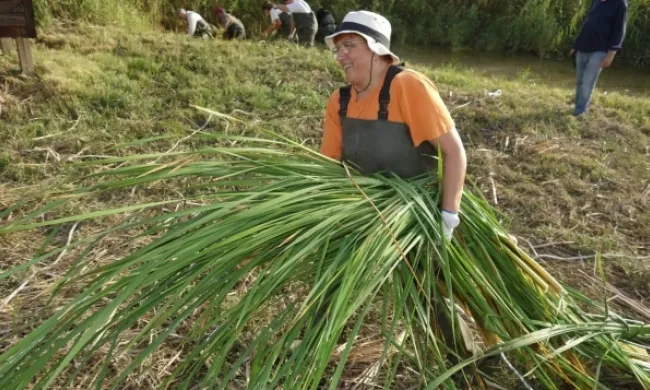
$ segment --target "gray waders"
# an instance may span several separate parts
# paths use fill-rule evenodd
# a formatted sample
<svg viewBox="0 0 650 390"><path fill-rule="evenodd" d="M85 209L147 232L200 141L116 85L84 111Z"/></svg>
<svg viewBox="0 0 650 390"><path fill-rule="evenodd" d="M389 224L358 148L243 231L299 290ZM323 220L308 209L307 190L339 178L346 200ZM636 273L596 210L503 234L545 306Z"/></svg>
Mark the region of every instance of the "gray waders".
<svg viewBox="0 0 650 390"><path fill-rule="evenodd" d="M223 37L225 39L245 39L246 35L244 25L238 20L237 20L230 23L228 27L224 30Z"/></svg>
<svg viewBox="0 0 650 390"><path fill-rule="evenodd" d="M286 12L282 12L279 16L279 19L281 23L280 29L279 27L278 31L278 35L286 39L288 39L291 35L292 15Z"/></svg>
<svg viewBox="0 0 650 390"><path fill-rule="evenodd" d="M214 26L202 20L197 21L196 29L194 35L195 37L212 38L216 37L217 33L217 28Z"/></svg>
<svg viewBox="0 0 650 390"><path fill-rule="evenodd" d="M308 13L291 13L296 27L296 34L298 38L298 44L305 46L313 46L315 41L315 37L317 30L317 23L315 14L312 12Z"/></svg>
<svg viewBox="0 0 650 390"><path fill-rule="evenodd" d="M388 120L388 107L390 100L390 88L393 78L404 69L397 66L391 66L388 70L379 95L379 111L377 120L367 120L347 118L347 109L351 96L351 86L340 88L340 104L339 115L341 120L343 135L342 159L359 170L362 174L367 175L382 173L395 174L402 178L410 178L435 170L437 166L436 158L437 154L436 148L429 142L424 142L418 146L414 147L409 127L404 123L392 122ZM471 334L467 325L448 304L441 302L434 302L435 315L432 319L437 335L445 340L446 344L451 347L455 346L461 356L471 356L468 350L473 342L467 339ZM455 334L465 341L460 345L454 341L450 318L451 314L455 316L454 321L458 327ZM450 353L447 358L453 362L458 362L457 358Z"/></svg>

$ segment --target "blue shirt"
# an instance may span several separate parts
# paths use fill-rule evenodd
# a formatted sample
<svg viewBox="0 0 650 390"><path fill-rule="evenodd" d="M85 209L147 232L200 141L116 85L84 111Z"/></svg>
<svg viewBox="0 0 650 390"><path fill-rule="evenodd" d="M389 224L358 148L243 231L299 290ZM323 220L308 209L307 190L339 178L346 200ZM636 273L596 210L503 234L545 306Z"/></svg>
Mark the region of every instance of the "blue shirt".
<svg viewBox="0 0 650 390"><path fill-rule="evenodd" d="M626 0L593 0L592 5L580 32L573 46L576 51L589 52L617 50L621 49L625 34L626 24L627 4Z"/></svg>

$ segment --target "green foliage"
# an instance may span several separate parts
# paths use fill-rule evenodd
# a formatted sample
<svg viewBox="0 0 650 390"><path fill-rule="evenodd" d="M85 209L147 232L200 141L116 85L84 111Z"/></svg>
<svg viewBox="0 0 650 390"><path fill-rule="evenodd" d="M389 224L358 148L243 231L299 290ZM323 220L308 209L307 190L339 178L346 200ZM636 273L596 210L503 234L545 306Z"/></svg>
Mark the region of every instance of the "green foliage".
<svg viewBox="0 0 650 390"><path fill-rule="evenodd" d="M1 152L0 155L0 172L4 170L7 166L9 166L11 162L11 158L8 153L4 152Z"/></svg>
<svg viewBox="0 0 650 390"><path fill-rule="evenodd" d="M34 5L37 23L41 25L46 25L54 20L75 21L81 21L100 24L111 24L116 23L132 26L155 23L159 21L161 16L164 12L164 0L38 0L34 0Z"/></svg>
<svg viewBox="0 0 650 390"><path fill-rule="evenodd" d="M494 211L478 191L464 190L461 212L464 221L451 242L444 239L439 210L440 185L436 177L426 175L407 181L394 177L366 177L279 135L254 138L209 134L215 146L194 151L109 158L94 162L93 184L57 195L68 195L1 226L0 235L44 227L53 227L42 248L55 247L0 274L3 281L67 250L83 252L56 287L54 295L76 283L79 291L62 307L0 354L0 384L3 389L47 389L67 379L67 388L123 388L129 377L138 376L158 349L178 332L183 332L178 365L163 374L156 388L237 388L243 379L250 389L291 389L342 388L342 373L354 365L354 351L365 343L361 330L369 324L368 313L374 312L380 325L373 336L382 336L376 379L383 379L388 389L404 382L393 374L398 367L408 365L416 374L417 388L467 388L472 380L465 376L460 387L453 382L453 374L483 358L508 353L534 373L535 389L556 389L561 380L578 388L605 388L599 375L584 369L583 364L602 367L644 387L650 386L650 370L631 347L650 348L650 325L626 319L577 292L566 289L508 238ZM179 179L185 183L176 199L49 218L72 200ZM149 244L98 268L92 254L102 241L135 229L141 230L133 239L156 236ZM121 214L129 220L64 246L51 242L62 224L97 219ZM457 346L467 345L456 304L475 321L475 335L486 342L485 352L472 357ZM127 355L132 358L118 373L110 369ZM158 211L155 207L175 205L176 211ZM461 356L467 359L450 368L446 359L457 362ZM248 283L246 290L238 292L237 286ZM193 200L199 206L180 206ZM92 377L83 387L85 373ZM189 179L203 179L201 186Z"/></svg>
<svg viewBox="0 0 650 390"><path fill-rule="evenodd" d="M639 66L650 67L650 45L648 45L648 38L650 35L650 1L633 1L629 3L629 15L628 26L623 54L629 61Z"/></svg>

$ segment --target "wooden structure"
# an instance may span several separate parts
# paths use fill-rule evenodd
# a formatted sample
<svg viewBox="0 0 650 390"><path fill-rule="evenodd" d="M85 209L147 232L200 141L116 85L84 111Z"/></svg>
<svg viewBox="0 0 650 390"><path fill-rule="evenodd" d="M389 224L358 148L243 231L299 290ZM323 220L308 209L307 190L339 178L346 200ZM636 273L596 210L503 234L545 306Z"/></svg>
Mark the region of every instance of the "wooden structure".
<svg viewBox="0 0 650 390"><path fill-rule="evenodd" d="M36 34L35 23L32 0L0 0L0 44L3 54L8 53L11 49L11 38L15 39L21 68L24 73L29 75L34 73L34 68L29 38L36 38Z"/></svg>

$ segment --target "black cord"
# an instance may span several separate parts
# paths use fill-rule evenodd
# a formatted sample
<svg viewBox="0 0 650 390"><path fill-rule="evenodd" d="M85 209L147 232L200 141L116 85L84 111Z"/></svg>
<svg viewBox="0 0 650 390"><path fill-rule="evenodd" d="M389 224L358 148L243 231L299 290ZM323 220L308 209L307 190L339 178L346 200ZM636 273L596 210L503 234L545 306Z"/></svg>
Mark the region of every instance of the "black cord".
<svg viewBox="0 0 650 390"><path fill-rule="evenodd" d="M357 100L358 98L358 94L361 93L362 93L368 89L372 81L372 73L374 64L375 54L373 54L373 57L371 61L371 65L369 75L369 80L366 86L362 90L358 90L355 88L354 88L356 92L357 96Z"/></svg>

